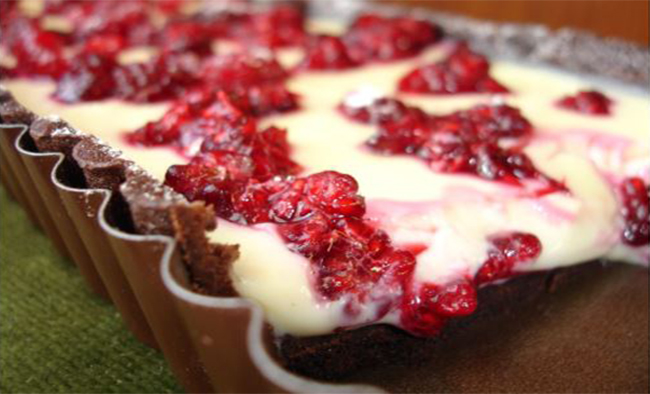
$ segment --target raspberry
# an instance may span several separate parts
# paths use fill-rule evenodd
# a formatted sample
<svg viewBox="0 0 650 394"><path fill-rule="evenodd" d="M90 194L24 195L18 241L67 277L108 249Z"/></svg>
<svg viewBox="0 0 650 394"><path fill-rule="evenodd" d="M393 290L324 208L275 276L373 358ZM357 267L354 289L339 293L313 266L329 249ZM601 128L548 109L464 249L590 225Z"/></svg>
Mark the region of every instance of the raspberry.
<svg viewBox="0 0 650 394"><path fill-rule="evenodd" d="M294 186L290 181L283 179L275 179L264 182L259 182L253 181L249 182L241 194L234 199L234 208L241 214L244 221L248 224L270 222L286 222L291 220L291 214L281 209L287 205L285 194L289 194L294 190ZM282 217L283 213L288 216Z"/></svg>
<svg viewBox="0 0 650 394"><path fill-rule="evenodd" d="M239 32L239 39L245 42L252 42L257 45L272 48L276 48L303 44L306 35L304 29L304 15L300 10L294 7L286 5L276 5L266 11L252 14L248 23Z"/></svg>
<svg viewBox="0 0 650 394"><path fill-rule="evenodd" d="M73 62L71 68L62 76L57 85L54 97L60 101L67 103L72 103L82 101L94 101L108 98L113 95L116 85L113 73L118 66L113 57L100 54L89 53L80 56Z"/></svg>
<svg viewBox="0 0 650 394"><path fill-rule="evenodd" d="M494 141L504 138L522 139L532 136L532 125L521 113L517 108L505 105L478 105L464 112L462 111L455 114L458 117L466 117L476 128L476 136L477 140Z"/></svg>
<svg viewBox="0 0 650 394"><path fill-rule="evenodd" d="M108 55L100 52L96 53L91 52L87 53L82 53L72 62L72 66L62 77L57 85L56 98L67 103L98 100L109 98L121 98L128 101L137 102L157 102L172 99L182 94L191 86L197 82L194 76L196 64L192 55L179 55L171 54L159 56L147 63L120 65L116 62L113 55Z"/></svg>
<svg viewBox="0 0 650 394"><path fill-rule="evenodd" d="M204 201L213 206L217 215L230 220L237 221L240 216L234 210L232 202L232 196L240 194L245 186L245 181L231 179L224 167L216 166L215 167L197 164L191 164L187 165L179 165L171 166L168 170L165 177L165 184L182 194L190 201L199 200Z"/></svg>
<svg viewBox="0 0 650 394"><path fill-rule="evenodd" d="M301 171L301 167L289 158L290 152L290 148L287 139L287 134L285 129L280 129L272 126L255 135L251 145L251 156L255 164L255 170L254 175L256 179L264 180L269 179L277 175L294 175Z"/></svg>
<svg viewBox="0 0 650 394"><path fill-rule="evenodd" d="M477 306L477 297L474 285L465 280L442 286L429 283L421 285L418 290L410 289L404 297L401 306L400 322L405 329L418 336L433 336L439 333L448 318L468 315L474 312Z"/></svg>
<svg viewBox="0 0 650 394"><path fill-rule="evenodd" d="M351 59L347 52L347 49L343 41L338 37L322 35L313 38L308 44L306 48L305 58L302 63L301 67L314 70L328 70L347 69L359 65Z"/></svg>
<svg viewBox="0 0 650 394"><path fill-rule="evenodd" d="M388 294L401 294L409 283L415 266L415 259L412 253L392 247L390 240L385 233L372 227L362 219L365 209L363 198L357 195L358 185L352 177L331 171L311 175L303 178L275 177L261 181L256 174L258 164L253 153L261 148L253 144L251 148L253 161L246 160L245 153L218 149L207 151L196 157L188 165L171 167L166 176L166 183L191 200L199 199L213 205L218 215L226 219L244 224L271 222L278 224L278 232L287 244L289 249L310 259L316 276L316 287L323 297L334 300L349 296L346 308L350 314L358 313L360 303L366 302L371 297L384 297ZM382 313L387 313L391 307L388 303ZM281 169L275 168L276 174L281 174Z"/></svg>
<svg viewBox="0 0 650 394"><path fill-rule="evenodd" d="M437 41L440 37L437 27L426 21L405 17L390 18L372 14L362 14L354 21L343 37L344 42L348 50L348 55L354 62L361 63L378 60L382 61L400 59L417 55L428 45Z"/></svg>
<svg viewBox="0 0 650 394"><path fill-rule="evenodd" d="M415 259L411 253L393 248L384 233L373 228L360 219L350 218L334 221L330 218L330 232L317 233L318 245L310 239L304 240L312 253L310 259L315 266L317 274L317 288L326 298L335 300L350 294L356 295L349 305L351 314L355 309L354 304L363 303L370 297L385 297L389 294L399 296L410 281L415 267ZM299 249L302 245L293 245Z"/></svg>
<svg viewBox="0 0 650 394"><path fill-rule="evenodd" d="M87 14L91 12L92 4L87 4L86 0L44 0L44 13L50 15L52 14L57 15L62 15Z"/></svg>
<svg viewBox="0 0 650 394"><path fill-rule="evenodd" d="M542 250L542 246L538 238L534 234L516 232L515 233L493 236L490 240L491 246L488 252L488 258L483 264L475 276L475 281L477 285L489 284L501 280L509 278L514 275L515 268L519 265L529 263L538 258Z"/></svg>
<svg viewBox="0 0 650 394"><path fill-rule="evenodd" d="M270 208L269 212L271 221L278 223L286 223L300 221L310 216L314 211L314 207L305 199L304 190L305 179L297 179L283 190L274 195L270 201Z"/></svg>
<svg viewBox="0 0 650 394"><path fill-rule="evenodd" d="M596 115L607 115L611 114L611 108L613 101L608 97L602 93L597 91L581 91L572 96L568 96L564 97L558 101L558 105L563 108L587 114Z"/></svg>
<svg viewBox="0 0 650 394"><path fill-rule="evenodd" d="M407 154L415 156L427 162L435 171L453 173L467 173L476 175L484 179L502 182L521 187L523 180L534 180L542 184L535 192L539 195L567 190L562 183L548 177L537 170L532 162L522 151L522 147L532 134L532 125L516 108L505 105L479 105L467 110L441 116L431 116L414 107L410 107L395 99L382 98L376 100L369 105L352 107L344 105L340 106L341 111L347 116L359 121L378 124L378 132L367 141L367 145L374 151L384 154ZM502 147L501 142L509 142L510 148Z"/></svg>
<svg viewBox="0 0 650 394"><path fill-rule="evenodd" d="M206 56L212 54L212 41L218 36L220 32L209 24L193 20L171 20L157 36L156 40L162 48L163 51L170 52L180 52L189 51L202 56Z"/></svg>
<svg viewBox="0 0 650 394"><path fill-rule="evenodd" d="M464 43L457 46L447 59L440 62L416 68L401 79L398 84L399 90L404 92L417 93L443 94L467 93L471 92L508 93L508 89L489 76L489 63L486 58L472 51Z"/></svg>
<svg viewBox="0 0 650 394"><path fill-rule="evenodd" d="M4 18L5 15L10 15L8 14L14 12L18 5L18 1L16 0L7 0L0 2L0 15Z"/></svg>
<svg viewBox="0 0 650 394"><path fill-rule="evenodd" d="M163 54L148 62L144 63L122 65L115 70L113 74L116 84L115 96L133 102L157 102L171 100L181 96L199 81L195 76L198 65L195 57L190 54Z"/></svg>
<svg viewBox="0 0 650 394"><path fill-rule="evenodd" d="M286 184L270 178L278 176L296 174L301 168L289 158L289 146L286 140L286 131L272 127L258 133L254 122L244 117L224 117L221 122L216 123L213 131L206 136L201 146L201 153L193 158L189 164L184 166L174 166L174 170L167 171L166 182L189 199L200 199L213 204L220 215L229 220L245 223L253 223L270 221L271 197L279 192L278 187ZM211 176L198 175L197 180L184 178L195 173L202 174L207 173Z"/></svg>
<svg viewBox="0 0 650 394"><path fill-rule="evenodd" d="M621 184L620 189L622 204L621 212L625 223L622 235L622 239L625 244L636 247L650 244L650 187L644 184L643 179L636 177L625 179Z"/></svg>
<svg viewBox="0 0 650 394"><path fill-rule="evenodd" d="M399 100L391 98L382 97L374 100L370 105L362 106L353 106L345 102L339 106L339 110L347 117L362 123L373 124L383 124L397 122L408 116L423 117L427 117L422 111L414 107L410 107Z"/></svg>
<svg viewBox="0 0 650 394"><path fill-rule="evenodd" d="M253 117L292 110L298 107L297 98L294 94L287 91L282 86L266 85L259 87L252 87L248 90L238 89L244 96L224 91L214 91L210 89L192 91L184 98L173 103L170 109L159 121L149 122L143 127L127 135L127 139L130 143L149 146L164 145L172 145L180 147L187 147L192 145L196 140L211 135L215 135L203 144L213 145L220 140L221 136L232 134L222 134L225 129L235 127L243 127L248 130L247 134L251 134L257 129ZM265 139L269 146L268 155L289 147L282 145L271 150L272 145L286 140L286 136L280 136L281 132L268 130L258 138ZM218 149L235 149L223 145ZM277 133L274 138L265 138L273 133ZM250 144L253 140L247 140L246 144Z"/></svg>
<svg viewBox="0 0 650 394"><path fill-rule="evenodd" d="M306 185L306 193L310 202L320 207L330 214L351 217L361 217L365 212L365 204L363 198L357 195L358 185L355 179L348 175L342 174L332 171L325 171L308 177Z"/></svg>
<svg viewBox="0 0 650 394"><path fill-rule="evenodd" d="M99 35L116 35L125 38L129 45L146 45L153 41L154 28L149 18L147 1L124 1L117 6L112 1L97 1L86 4L77 5L78 12L67 14L74 27L74 36L77 42Z"/></svg>
<svg viewBox="0 0 650 394"><path fill-rule="evenodd" d="M207 83L212 83L224 89L229 90L236 88L247 88L251 86L256 86L268 83L280 83L289 75L273 57L260 56L256 56L245 54L233 54L231 55L218 56L210 59L204 63L200 72L200 78Z"/></svg>
<svg viewBox="0 0 650 394"><path fill-rule="evenodd" d="M477 306L477 296L475 287L467 281L462 281L455 283L449 284L438 291L431 299L432 305L435 312L442 316L450 317L461 316L465 316L473 313Z"/></svg>
<svg viewBox="0 0 650 394"><path fill-rule="evenodd" d="M106 34L104 35L99 35L88 38L84 43L81 52L84 54L95 54L107 57L114 57L128 45L122 36L115 34Z"/></svg>
<svg viewBox="0 0 650 394"><path fill-rule="evenodd" d="M251 87L234 89L231 94L238 96L238 105L245 112L253 116L264 116L276 113L283 113L292 111L298 109L298 95L287 90L282 84L271 83Z"/></svg>
<svg viewBox="0 0 650 394"><path fill-rule="evenodd" d="M293 223L284 224L278 227L281 236L282 236L290 249L305 256L310 259L323 254L331 243L332 235L332 225L328 217L320 212L317 212L304 219Z"/></svg>
<svg viewBox="0 0 650 394"><path fill-rule="evenodd" d="M3 42L17 59L18 65L12 71L15 75L24 76L47 76L57 80L68 69L68 61L63 57L64 40L57 34L41 29L39 25L40 21L17 16L16 18L6 21L7 28L3 27Z"/></svg>

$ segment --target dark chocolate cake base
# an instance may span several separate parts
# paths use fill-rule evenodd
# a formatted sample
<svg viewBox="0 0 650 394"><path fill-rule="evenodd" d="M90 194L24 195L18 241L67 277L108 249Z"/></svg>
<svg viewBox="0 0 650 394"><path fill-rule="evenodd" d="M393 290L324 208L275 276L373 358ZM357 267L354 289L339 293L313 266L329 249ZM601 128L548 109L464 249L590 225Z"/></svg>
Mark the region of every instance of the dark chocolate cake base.
<svg viewBox="0 0 650 394"><path fill-rule="evenodd" d="M314 378L375 384L394 392L539 392L572 391L595 392L610 389L616 391L623 387L632 392L648 392L648 367L648 271L642 268L612 263L593 262L575 266L521 276L501 285L485 287L479 291L479 308L474 315L450 321L438 338L415 338L400 330L387 326L373 326L334 335L307 338L283 337L280 345L282 358L290 369ZM608 371L617 372L617 382L602 374ZM601 343L608 336L614 339L609 343ZM588 341L582 338L582 333L589 333ZM616 325L607 324L614 320L620 323ZM592 374L600 374L600 379L595 379Z"/></svg>
<svg viewBox="0 0 650 394"><path fill-rule="evenodd" d="M400 364L397 360L389 364L357 372L344 381L371 383L392 392L406 393L425 392L449 393L468 392L494 393L498 392L521 393L650 393L648 374L649 307L648 296L649 275L647 269L621 264L613 264L603 267L591 264L574 271L580 274L574 276L551 294L546 293L531 303L514 307L507 313L486 321L476 321L468 328L429 348L428 359L417 363Z"/></svg>

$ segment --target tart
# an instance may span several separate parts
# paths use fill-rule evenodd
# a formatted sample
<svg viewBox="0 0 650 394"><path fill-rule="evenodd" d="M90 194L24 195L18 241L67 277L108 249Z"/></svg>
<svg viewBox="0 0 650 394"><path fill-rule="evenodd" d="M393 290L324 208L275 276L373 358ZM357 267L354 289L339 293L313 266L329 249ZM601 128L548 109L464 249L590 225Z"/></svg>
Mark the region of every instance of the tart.
<svg viewBox="0 0 650 394"><path fill-rule="evenodd" d="M368 13L357 16L349 26L315 24L306 29L302 12L285 4L268 9L220 10L183 16L184 7L173 2L150 5L146 11L129 3L108 9L103 3L45 2L46 16L24 17L18 7L6 11L16 18L2 23L15 64L5 66L7 92L0 113L4 123L29 124L29 136L39 152L62 152L61 177L79 186L113 190L111 223L138 234L164 234L176 238L186 271L182 278L197 295L247 298L260 304L278 347L277 356L289 369L320 378L340 377L366 365L405 357L407 353L431 353L441 338L457 335L488 316L541 294L570 278L572 272L589 270L578 263L602 259L648 265L648 195L647 94L627 87L504 60L490 61L475 48L463 41L463 25L448 24L449 32L426 19ZM642 83L648 81L633 60L628 70L608 69L599 73ZM25 107L40 114L55 113L66 119L33 116ZM619 52L648 60L627 47ZM129 300L114 301L124 311ZM122 263L127 283L133 280ZM57 21L63 26L46 28Z"/></svg>

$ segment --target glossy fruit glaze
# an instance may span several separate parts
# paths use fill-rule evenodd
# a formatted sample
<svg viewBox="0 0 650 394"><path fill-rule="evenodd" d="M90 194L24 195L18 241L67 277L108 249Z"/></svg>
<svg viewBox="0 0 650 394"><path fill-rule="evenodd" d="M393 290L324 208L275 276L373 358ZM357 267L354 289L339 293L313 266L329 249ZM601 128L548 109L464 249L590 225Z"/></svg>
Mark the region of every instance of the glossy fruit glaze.
<svg viewBox="0 0 650 394"><path fill-rule="evenodd" d="M536 193L540 194L567 190L561 183L546 176L537 169L522 150L533 131L532 125L517 109L506 105L482 105L445 115L430 115L418 108L408 106L396 99L380 98L365 106L349 106L344 102L340 107L343 113L353 119L366 123L372 123L378 125L378 132L367 141L368 148L381 154L394 155L411 155L427 162L434 171L454 173L468 173L486 179L519 185L526 180L537 180L542 184Z"/></svg>

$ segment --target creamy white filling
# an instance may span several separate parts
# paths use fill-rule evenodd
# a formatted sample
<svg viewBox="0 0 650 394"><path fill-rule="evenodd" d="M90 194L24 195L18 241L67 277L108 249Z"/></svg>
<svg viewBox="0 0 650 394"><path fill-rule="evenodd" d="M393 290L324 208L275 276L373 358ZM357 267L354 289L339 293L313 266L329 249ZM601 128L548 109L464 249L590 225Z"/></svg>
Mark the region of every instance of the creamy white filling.
<svg viewBox="0 0 650 394"><path fill-rule="evenodd" d="M534 233L542 241L543 251L538 260L518 268L522 270L537 270L569 265L604 256L648 265L648 248L629 248L619 243L621 225L616 197L610 183L632 174L649 179L650 157L650 109L648 97L615 87L608 87L604 91L616 101L612 117L587 116L556 108L554 102L560 97L591 86L578 78L561 73L504 62L494 62L493 75L516 93L499 98L510 104L520 107L536 128L536 136L526 150L537 166L548 175L566 182L572 194L555 193L541 198L530 198L520 189L468 176L435 173L416 158L379 156L360 147L373 132L375 127L351 122L338 113L336 107L350 92L369 87L380 94L395 95L396 81L416 65L441 58L446 46L440 45L414 59L386 64L379 64L342 72L301 73L289 81L289 88L302 96L302 111L264 119L264 123L288 128L293 158L306 168L306 174L327 170L334 170L352 175L359 181L360 193L367 198L368 217L389 233L396 245L423 244L428 248L417 257L416 279L425 282L446 282L462 276L475 274L486 257L488 236L499 232L520 231ZM288 250L269 224L243 227L220 220L218 230L209 235L215 242L240 244L241 257L235 264L231 275L239 294L258 301L265 309L268 319L278 330L298 335L326 333L343 324L360 324L373 315L372 306L355 322L345 321L341 302L327 302L312 290L309 261ZM20 80L4 83L19 101L39 114L58 114L77 128L98 136L162 180L168 166L184 162L182 158L166 148L135 148L124 143L121 132L135 129L163 114L169 105L133 105L113 100L62 106L49 98L55 87L49 82ZM446 113L493 100L487 95L470 94L439 97L404 95L399 97L432 113ZM279 55L287 62L295 63L298 55L293 51Z"/></svg>

